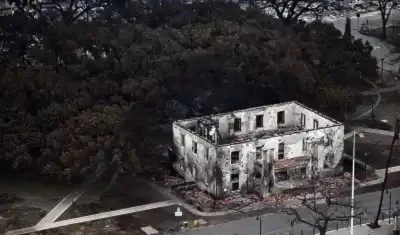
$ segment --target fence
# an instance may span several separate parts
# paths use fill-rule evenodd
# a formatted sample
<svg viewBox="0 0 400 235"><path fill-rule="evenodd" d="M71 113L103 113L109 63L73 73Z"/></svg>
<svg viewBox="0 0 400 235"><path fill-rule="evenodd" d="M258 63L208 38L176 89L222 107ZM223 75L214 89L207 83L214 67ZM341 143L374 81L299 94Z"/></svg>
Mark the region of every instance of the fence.
<svg viewBox="0 0 400 235"><path fill-rule="evenodd" d="M274 232L260 233L262 235L315 235L320 234L318 230L314 228L304 229L296 229L296 223L291 229L283 230L278 232ZM348 221L340 222L334 222L330 223L328 227L328 231L336 231L341 230L346 228L350 228L351 223L349 218L349 220ZM355 218L354 217L354 222L353 226L356 227L367 224L373 221L375 214L371 214L373 215L362 216ZM389 213L388 211L384 211L381 213L380 220L381 223L387 219L389 224L393 224L394 223L395 215L394 217L395 213L389 209L391 216L389 220ZM301 224L297 224L298 227ZM236 234L239 235L243 235L241 234Z"/></svg>
<svg viewBox="0 0 400 235"><path fill-rule="evenodd" d="M318 230L310 227L304 228L306 225L300 223L296 224L291 223L291 228L283 229L279 231L264 232L256 233L262 235L315 235L320 234ZM388 210L384 210L381 212L380 221L381 223L387 219L389 224L394 224L395 214L397 214L396 210L393 210L395 205L393 204ZM375 217L375 213L369 214L371 215L366 214L360 217L354 218L354 227L358 227L366 224L372 222ZM350 224L350 218L348 221L338 222L331 222L328 227L328 231L336 231L341 230L346 228L350 228L351 222ZM184 231L171 230L164 234L172 235L173 234L179 234ZM232 235L249 235L246 233L236 233L232 232ZM259 226L257 221L257 225L255 224L252 226ZM262 223L259 227L262 228ZM389 212L391 216L389 219ZM298 228L300 225L302 228ZM398 202L395 203L398 204ZM263 230L265 229L260 229Z"/></svg>

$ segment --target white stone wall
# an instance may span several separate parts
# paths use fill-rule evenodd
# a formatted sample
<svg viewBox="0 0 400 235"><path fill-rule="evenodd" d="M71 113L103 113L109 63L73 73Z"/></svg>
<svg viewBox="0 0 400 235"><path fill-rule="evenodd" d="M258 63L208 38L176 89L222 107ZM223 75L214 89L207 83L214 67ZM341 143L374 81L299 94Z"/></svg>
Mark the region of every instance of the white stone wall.
<svg viewBox="0 0 400 235"><path fill-rule="evenodd" d="M306 123L305 128L309 130L313 129L314 120L318 121L319 128L324 128L328 126L332 126L336 124L336 123L331 122L333 121L321 115L323 114L316 112L315 112L305 107L304 107L300 104L293 103L292 110L293 119L297 121L298 125L299 123L300 125L301 113L305 114L306 119Z"/></svg>
<svg viewBox="0 0 400 235"><path fill-rule="evenodd" d="M332 168L337 167L343 155L343 143L344 129L343 124L339 126L301 132L288 135L259 140L252 142L224 146L220 146L218 150L221 154L221 167L223 174L223 178L222 187L231 189L230 174L236 170L240 172L239 179L239 188L242 189L248 181L247 177L252 175L254 169L253 165L255 160L256 147L261 145L263 150L274 149L274 160L278 160L278 145L280 142L284 142L285 159L303 156L311 156L313 153L311 147L314 146L317 148L318 162L318 168L321 172L328 169L324 169L325 154L333 153L334 158ZM231 165L231 152L239 150L239 163ZM303 139L307 139L308 146L307 150L303 152ZM247 165L252 167L250 169L246 169ZM319 140L316 144L311 144L318 140ZM312 172L308 172L309 177ZM329 138L333 141L328 141Z"/></svg>
<svg viewBox="0 0 400 235"><path fill-rule="evenodd" d="M258 130L273 130L278 128L277 121L277 114L280 110L285 112L285 123L281 126L291 126L299 123L299 120L296 120L296 116L293 115L295 110L295 103L283 103L285 104L280 104L257 108L241 111L234 112L227 114L219 115L215 116L215 119L218 119L219 125L219 132L222 138L233 135L240 135L252 132ZM233 128L234 118L241 118L241 132L234 132ZM263 115L263 128L256 128L256 115Z"/></svg>
<svg viewBox="0 0 400 235"><path fill-rule="evenodd" d="M305 114L306 120L305 131L288 135L280 136L242 143L237 143L229 145L217 146L190 131L189 128L197 126L197 119L190 119L179 121L173 124L173 140L174 152L179 160L173 164L176 170L188 180L195 180L200 188L213 194L222 195L225 189L229 192L231 188L231 174L235 171L239 172L239 190L245 190L254 177L254 166L256 155L256 147L260 146L265 150L273 149L274 160L278 160L278 144L282 141L285 145L285 158L292 158L302 156L310 156L314 154L318 156L317 164L319 171L323 172L337 167L341 161L343 152L344 125L309 109L296 102L290 102L250 109L211 116L219 122L219 132L222 138L233 135L239 135L260 130L273 130L278 129L277 120L277 113L285 110L285 126L301 125L301 114ZM233 132L234 117L241 117L241 132ZM231 165L231 155L232 151L239 151L239 163ZM263 115L263 128L256 128L256 115ZM325 155L332 155L332 161L328 168L324 168ZM197 155L192 150L192 140L197 143ZM308 144L307 150L303 152L303 142L304 138ZM185 147L181 143L181 132L185 137ZM318 128L314 130L314 120L318 121ZM208 148L208 159L206 152Z"/></svg>
<svg viewBox="0 0 400 235"><path fill-rule="evenodd" d="M306 120L306 124L305 129L313 130L314 120L317 120L319 128L322 128L339 124L332 121L331 119L296 102L289 102L280 104L264 106L243 110L235 111L228 113L212 115L211 117L219 122L219 132L222 138L233 135L236 136L260 130L274 130L278 128L277 119L277 113L284 110L285 118L285 123L279 126L286 127L296 125L301 125L301 113L305 114ZM197 125L197 119L189 119L185 120L179 121L181 125L188 128ZM234 118L241 118L241 131L235 133L233 129ZM263 128L256 128L256 115L263 115Z"/></svg>
<svg viewBox="0 0 400 235"><path fill-rule="evenodd" d="M217 154L215 145L196 135L174 123L173 126L173 151L177 156L178 160L174 163L174 167L186 180L190 181L195 180L198 184L199 187L210 192L215 191L215 167L217 160ZM193 141L197 142L197 153L192 152ZM181 138L181 134L183 134L185 141L185 146L182 146ZM208 151L208 157L207 154L207 149Z"/></svg>

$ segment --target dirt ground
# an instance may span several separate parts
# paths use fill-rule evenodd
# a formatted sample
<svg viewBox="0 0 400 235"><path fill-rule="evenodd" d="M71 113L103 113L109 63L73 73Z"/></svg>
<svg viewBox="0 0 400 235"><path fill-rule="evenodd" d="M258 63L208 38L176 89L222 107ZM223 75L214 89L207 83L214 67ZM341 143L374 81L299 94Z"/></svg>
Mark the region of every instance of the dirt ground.
<svg viewBox="0 0 400 235"><path fill-rule="evenodd" d="M203 219L207 222L207 226L245 218L259 214L278 212L273 208L266 208L259 212L255 211L244 213L238 213L226 216L212 217L206 217L202 218L191 214L182 207L183 217L174 217L177 206L172 206L163 208L122 216L112 218L108 219L81 224L73 225L36 233L38 235L47 235L58 234L65 235L70 234L74 235L83 234L90 235L98 234L103 235L107 234L126 235L141 235L140 228L146 226L151 226L158 230L164 234L175 234L183 221L191 222L197 219ZM390 188L400 186L400 172L390 174L388 182L388 187ZM378 191L382 185L377 185L361 188L357 188L356 194Z"/></svg>
<svg viewBox="0 0 400 235"><path fill-rule="evenodd" d="M137 206L166 200L170 199L156 191L147 184L143 184L140 180L130 175L120 175L116 181L108 187L109 182L101 181L89 188L58 220L62 220L82 216L108 211Z"/></svg>
<svg viewBox="0 0 400 235"><path fill-rule="evenodd" d="M0 178L0 194L6 195L12 195L17 200L12 200L7 203L0 203L0 216L6 219L10 226L9 229L15 229L34 225L63 198L74 188L70 185L61 185L25 179L21 179L11 175L2 175Z"/></svg>
<svg viewBox="0 0 400 235"><path fill-rule="evenodd" d="M177 206L172 206L168 207L131 214L129 215L120 216L103 220L67 226L35 233L33 234L42 235L51 235L55 234L66 235L74 234L97 235L109 234L122 235L144 235L139 229L146 226L151 226L160 232L178 231L183 221L193 222L195 220L200 218L192 215L182 207L181 209L182 213L182 217L175 217L174 213L177 209Z"/></svg>
<svg viewBox="0 0 400 235"><path fill-rule="evenodd" d="M356 157L363 162L365 162L376 169L384 169L385 167L389 152L392 138L391 136L376 134L368 133L364 133L364 138L356 138ZM396 143L393 153L393 157L390 166L395 166L400 165L400 143ZM353 144L352 139L347 139L349 140L345 140L344 151L348 154L352 155L352 150Z"/></svg>

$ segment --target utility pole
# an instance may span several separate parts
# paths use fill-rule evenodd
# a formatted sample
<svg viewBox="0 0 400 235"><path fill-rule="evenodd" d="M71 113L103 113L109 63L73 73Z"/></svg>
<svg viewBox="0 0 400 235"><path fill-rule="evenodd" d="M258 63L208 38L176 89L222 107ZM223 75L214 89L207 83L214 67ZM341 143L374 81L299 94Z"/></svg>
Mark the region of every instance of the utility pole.
<svg viewBox="0 0 400 235"><path fill-rule="evenodd" d="M351 200L351 226L350 224L351 228L350 234L353 235L354 233L354 204L355 186L355 149L356 133L354 129L353 131L353 148L352 165L352 175Z"/></svg>
<svg viewBox="0 0 400 235"><path fill-rule="evenodd" d="M217 184L218 180L217 173L217 162L216 165L214 167L214 173L215 183L214 187L215 191L214 190L215 195L214 196L213 207L216 208L216 201L218 197L217 194Z"/></svg>
<svg viewBox="0 0 400 235"><path fill-rule="evenodd" d="M365 160L364 158L365 170L365 181L367 178L367 159L368 153L366 153L364 154Z"/></svg>
<svg viewBox="0 0 400 235"><path fill-rule="evenodd" d="M393 152L393 148L395 143L399 138L400 124L400 119L398 118L397 118L393 137L390 149L388 158L386 164L385 175L384 180L382 184L380 199L379 205L378 209L377 214L374 221L370 224L369 225L370 228L378 228L380 227L379 222L379 218L381 213L382 207L383 197L387 182L388 176L388 170L392 157Z"/></svg>
<svg viewBox="0 0 400 235"><path fill-rule="evenodd" d="M384 58L381 58L381 83L383 83L383 66Z"/></svg>
<svg viewBox="0 0 400 235"><path fill-rule="evenodd" d="M256 220L259 220L259 235L262 235L262 215L261 217L260 212L258 212L258 214L256 218Z"/></svg>
<svg viewBox="0 0 400 235"><path fill-rule="evenodd" d="M388 190L387 193L389 193L389 225L391 222L391 213L392 215L391 210L391 203L392 199L391 190Z"/></svg>

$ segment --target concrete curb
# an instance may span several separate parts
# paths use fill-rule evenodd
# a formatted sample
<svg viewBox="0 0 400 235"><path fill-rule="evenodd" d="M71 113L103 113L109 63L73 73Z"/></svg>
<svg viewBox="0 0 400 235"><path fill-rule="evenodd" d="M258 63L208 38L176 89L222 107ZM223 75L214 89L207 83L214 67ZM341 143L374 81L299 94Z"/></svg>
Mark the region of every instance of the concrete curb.
<svg viewBox="0 0 400 235"><path fill-rule="evenodd" d="M358 131L371 133L376 134L384 135L393 136L393 131L388 131L377 129L368 128L362 127L358 127L357 130Z"/></svg>
<svg viewBox="0 0 400 235"><path fill-rule="evenodd" d="M391 86L393 87L381 88L377 90L372 90L360 92L361 95L365 96L377 94L378 92L381 93L386 93L396 91L400 89L396 86Z"/></svg>
<svg viewBox="0 0 400 235"><path fill-rule="evenodd" d="M356 164L360 164L359 165L366 168L368 170L366 171L371 171L375 173L376 169L375 171L375 168L372 167L367 164L366 164L360 160L356 157L355 160ZM348 159L351 160L352 160L353 157L345 153L344 152L343 156Z"/></svg>

